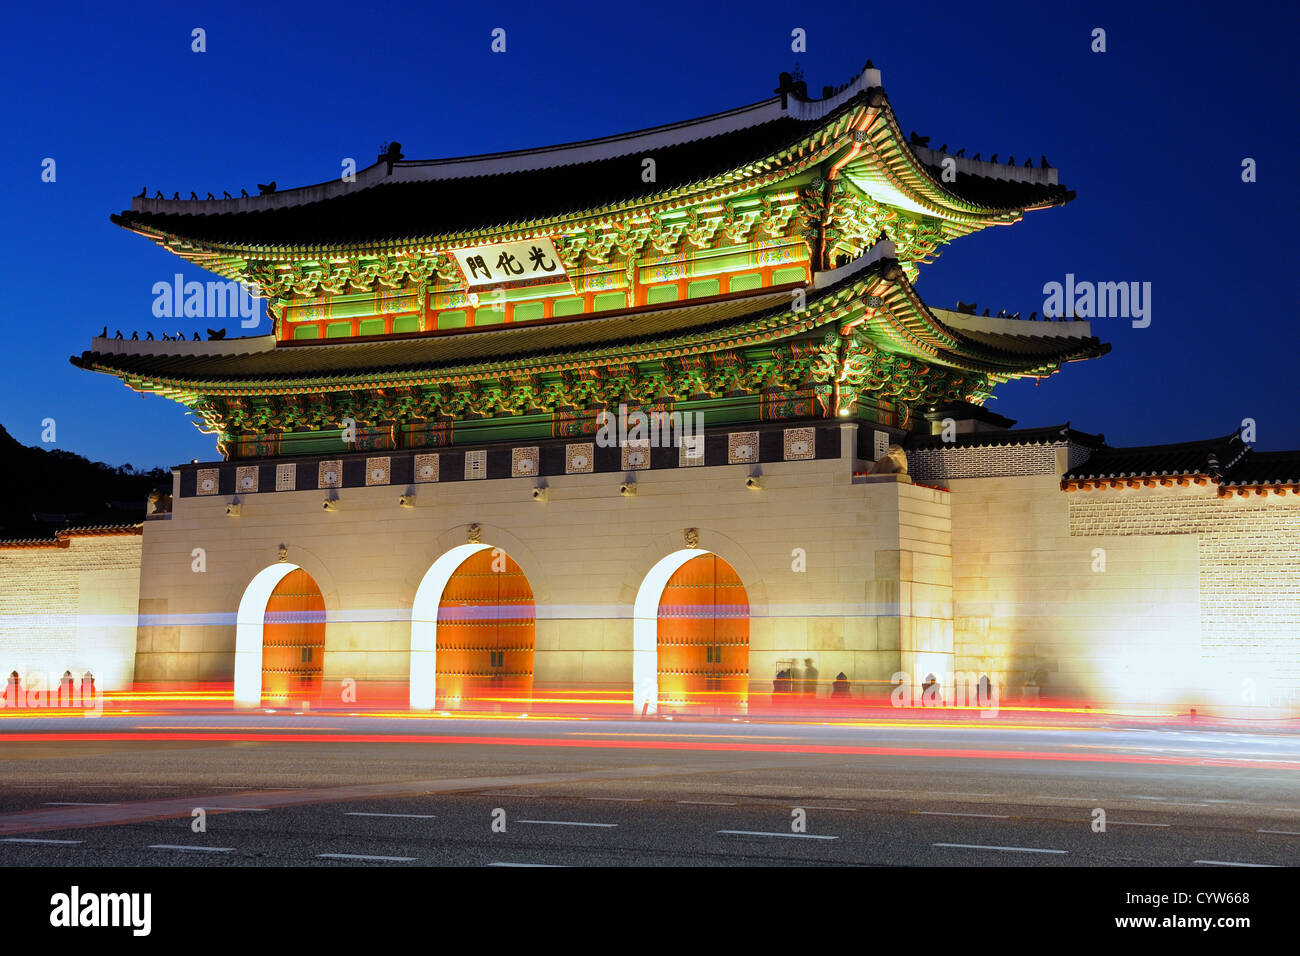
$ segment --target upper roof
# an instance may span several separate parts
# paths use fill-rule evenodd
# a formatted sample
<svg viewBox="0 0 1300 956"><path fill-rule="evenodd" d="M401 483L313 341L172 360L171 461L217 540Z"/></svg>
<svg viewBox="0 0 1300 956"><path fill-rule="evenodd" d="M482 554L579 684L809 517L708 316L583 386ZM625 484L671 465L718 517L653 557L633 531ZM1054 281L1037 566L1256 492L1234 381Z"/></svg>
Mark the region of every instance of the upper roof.
<svg viewBox="0 0 1300 956"><path fill-rule="evenodd" d="M937 206L924 211L940 216L948 203L969 213L1002 214L1064 203L1074 195L1058 183L1056 170L976 162L907 144L882 88L879 71L869 65L859 75L820 100L808 98L803 85L783 76L778 95L751 105L669 125L563 145L451 159L408 161L382 158L347 183L341 179L260 196L214 200L134 198L131 209L113 217L114 222L162 241L188 240L214 250L358 248L528 226L591 211L689 194L694 188L744 180L803 159L819 161L834 152L858 153L854 143L870 142L873 163L900 167L880 170L889 190L903 182L900 201L917 182ZM655 182L644 182L642 162L648 155L655 160ZM960 174L946 183L939 165L949 157ZM884 118L859 140L861 116ZM881 151L875 137L888 141L890 147Z"/></svg>

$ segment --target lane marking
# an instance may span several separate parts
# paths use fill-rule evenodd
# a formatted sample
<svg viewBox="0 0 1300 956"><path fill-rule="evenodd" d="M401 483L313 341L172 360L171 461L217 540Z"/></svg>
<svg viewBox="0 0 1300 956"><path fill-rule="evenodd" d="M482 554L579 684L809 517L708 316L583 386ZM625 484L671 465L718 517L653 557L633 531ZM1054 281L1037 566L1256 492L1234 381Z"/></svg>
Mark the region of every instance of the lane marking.
<svg viewBox="0 0 1300 956"><path fill-rule="evenodd" d="M606 828L614 828L619 825L612 823L601 823L547 820L534 820L522 819L516 821L516 823L531 824L555 825Z"/></svg>
<svg viewBox="0 0 1300 956"><path fill-rule="evenodd" d="M1256 832L1268 834L1289 835L1295 835L1300 836L1300 831L1287 831L1281 830L1259 829Z"/></svg>
<svg viewBox="0 0 1300 956"><path fill-rule="evenodd" d="M371 855L334 853L317 854L317 858L336 859L361 860L401 862L411 862L417 858Z"/></svg>
<svg viewBox="0 0 1300 956"><path fill-rule="evenodd" d="M62 801L58 802L46 802L42 805L51 806L119 806L119 803L95 802L81 802Z"/></svg>
<svg viewBox="0 0 1300 956"><path fill-rule="evenodd" d="M234 848L226 847L215 847L188 845L169 845L162 844L158 845L149 845L148 849L163 849L183 851L202 852L232 852Z"/></svg>
<svg viewBox="0 0 1300 956"><path fill-rule="evenodd" d="M567 868L563 865L557 864L533 863L503 862L493 862L486 865L490 867L505 867L528 868Z"/></svg>
<svg viewBox="0 0 1300 956"><path fill-rule="evenodd" d="M919 815L933 815L944 816L967 817L1002 819L1008 819L1010 815L955 812L927 811L911 811Z"/></svg>
<svg viewBox="0 0 1300 956"><path fill-rule="evenodd" d="M1238 867L1271 868L1276 868L1276 865L1269 864L1227 861L1201 860L1195 860L1193 864Z"/></svg>
<svg viewBox="0 0 1300 956"><path fill-rule="evenodd" d="M699 801L679 800L675 802L679 804L692 805L715 806L736 806L736 802L706 801Z"/></svg>
<svg viewBox="0 0 1300 956"><path fill-rule="evenodd" d="M1095 804L1097 803L1096 799L1072 796L1036 795L1032 797L1038 799L1061 800L1067 800Z"/></svg>
<svg viewBox="0 0 1300 956"><path fill-rule="evenodd" d="M1167 828L1172 825L1165 823L1135 822L1107 820L1107 824L1111 826L1129 826L1156 827Z"/></svg>
<svg viewBox="0 0 1300 956"><path fill-rule="evenodd" d="M271 812L266 808L253 808L231 807L204 807L203 809L212 811L235 812L247 812L260 813Z"/></svg>
<svg viewBox="0 0 1300 956"><path fill-rule="evenodd" d="M588 796L583 799L595 801L614 802L643 802L645 798L626 798L610 797Z"/></svg>
<svg viewBox="0 0 1300 956"><path fill-rule="evenodd" d="M732 830L718 830L717 834L775 837L800 838L827 840L836 840L839 836L786 832L775 832Z"/></svg>
<svg viewBox="0 0 1300 956"><path fill-rule="evenodd" d="M355 816L376 817L404 818L419 819L435 819L436 815L426 814L392 813L376 812L368 812L353 811L344 813L345 815Z"/></svg>
<svg viewBox="0 0 1300 956"><path fill-rule="evenodd" d="M647 775L660 776L671 773L667 768L642 768L638 767L576 772L551 772L466 778L414 780L317 788L267 788L251 792L247 786L226 788L246 791L241 794L230 794L234 801L245 800L251 806L271 809L329 803L373 801L379 798L425 798L433 794L474 794L483 792L483 788L526 785L590 783L613 780L644 780ZM46 831L64 831L72 828L111 826L173 818L189 819L194 807L209 795L198 797L150 799L110 806L38 806L34 809L0 813L0 835L7 836Z"/></svg>
<svg viewBox="0 0 1300 956"><path fill-rule="evenodd" d="M77 840L49 839L31 838L4 838L0 842L30 844L71 845L78 845L85 841Z"/></svg>
<svg viewBox="0 0 1300 956"><path fill-rule="evenodd" d="M996 846L962 844L954 843L935 843L931 846L939 847L1018 852L1057 854L1066 854L1070 851L1055 849Z"/></svg>
<svg viewBox="0 0 1300 956"><path fill-rule="evenodd" d="M834 807L826 806L815 806L809 805L802 808L806 810L821 810L847 812L857 812L857 808Z"/></svg>
<svg viewBox="0 0 1300 956"><path fill-rule="evenodd" d="M537 793L513 792L478 791L476 791L477 795L481 795L507 797L539 797L543 795Z"/></svg>

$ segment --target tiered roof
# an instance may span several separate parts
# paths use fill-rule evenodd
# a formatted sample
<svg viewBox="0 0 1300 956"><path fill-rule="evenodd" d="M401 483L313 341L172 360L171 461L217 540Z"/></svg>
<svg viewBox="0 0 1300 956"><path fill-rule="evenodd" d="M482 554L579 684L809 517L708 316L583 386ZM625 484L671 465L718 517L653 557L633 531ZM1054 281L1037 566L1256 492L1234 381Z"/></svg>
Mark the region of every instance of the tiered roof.
<svg viewBox="0 0 1300 956"><path fill-rule="evenodd" d="M428 422L570 413L610 403L770 400L782 418L862 413L875 422L906 422L917 403L987 401L994 386L1013 377L1050 375L1066 362L1106 353L1086 322L1011 322L928 308L914 290L917 268L949 240L1074 198L1052 168L990 164L939 153L906 138L871 64L858 77L816 99L784 73L775 96L747 106L647 130L539 149L430 161L407 161L392 149L354 179L223 201L138 198L113 221L218 274L254 284L268 297L276 335L206 343L97 340L73 364L119 376L134 389L158 392L190 407L223 444L250 436L325 433L344 417L381 429ZM551 241L565 276L492 291L510 301L494 312L462 271L466 250L527 239ZM645 159L654 159L655 176L643 176Z"/></svg>

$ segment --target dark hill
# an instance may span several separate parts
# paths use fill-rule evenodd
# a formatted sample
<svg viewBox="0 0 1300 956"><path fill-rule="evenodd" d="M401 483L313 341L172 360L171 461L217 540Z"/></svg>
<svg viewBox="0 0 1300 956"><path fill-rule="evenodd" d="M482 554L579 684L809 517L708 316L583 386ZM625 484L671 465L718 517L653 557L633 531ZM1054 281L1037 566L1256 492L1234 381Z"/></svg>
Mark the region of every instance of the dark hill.
<svg viewBox="0 0 1300 956"><path fill-rule="evenodd" d="M171 474L160 468L145 472L136 471L129 464L118 467L92 461L71 452L21 445L0 425L0 539L49 537L62 528L104 524L127 524L143 520L147 496L152 489L171 490Z"/></svg>

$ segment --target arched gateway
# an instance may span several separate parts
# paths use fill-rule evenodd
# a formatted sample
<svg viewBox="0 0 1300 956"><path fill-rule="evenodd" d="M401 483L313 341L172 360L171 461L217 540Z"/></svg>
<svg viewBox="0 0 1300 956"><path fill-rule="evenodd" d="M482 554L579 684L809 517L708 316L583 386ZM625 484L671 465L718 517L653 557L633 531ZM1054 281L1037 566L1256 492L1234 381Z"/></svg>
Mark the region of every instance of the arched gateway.
<svg viewBox="0 0 1300 956"><path fill-rule="evenodd" d="M284 562L266 567L252 579L245 590L237 610L233 701L239 706L257 706L265 700L280 703L314 699L320 694L322 684L325 638L325 604L320 587L312 576L295 564Z"/></svg>
<svg viewBox="0 0 1300 956"><path fill-rule="evenodd" d="M535 638L535 605L531 586L517 563L503 550L480 544L468 544L454 548L435 561L417 591L412 614L410 700L412 708L455 707L494 707L524 703L531 697Z"/></svg>
<svg viewBox="0 0 1300 956"><path fill-rule="evenodd" d="M647 574L639 590L634 611L634 705L639 712L657 712L660 708L742 710L747 706L749 645L749 605L747 591L732 565L714 553L695 549L683 549L661 559Z"/></svg>

